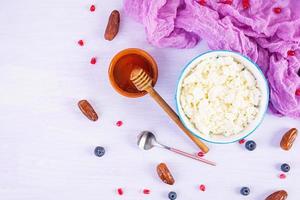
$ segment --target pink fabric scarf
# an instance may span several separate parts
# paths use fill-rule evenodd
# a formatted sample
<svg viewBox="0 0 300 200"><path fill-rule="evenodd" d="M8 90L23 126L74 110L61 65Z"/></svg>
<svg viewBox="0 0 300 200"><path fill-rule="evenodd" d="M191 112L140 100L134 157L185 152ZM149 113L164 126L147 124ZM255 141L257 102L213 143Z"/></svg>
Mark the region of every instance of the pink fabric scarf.
<svg viewBox="0 0 300 200"><path fill-rule="evenodd" d="M236 51L241 53L249 57L259 65L267 78L269 82L270 90L270 109L277 114L300 119L300 95L296 95L297 88L300 89L300 65L299 61L300 55L300 0L294 0L212 0L126 0L124 5L126 14L132 17L145 26L148 41L153 45L159 47L190 48L194 47L202 38L206 40L210 48L215 50L220 49ZM249 7L246 5L249 1Z"/></svg>

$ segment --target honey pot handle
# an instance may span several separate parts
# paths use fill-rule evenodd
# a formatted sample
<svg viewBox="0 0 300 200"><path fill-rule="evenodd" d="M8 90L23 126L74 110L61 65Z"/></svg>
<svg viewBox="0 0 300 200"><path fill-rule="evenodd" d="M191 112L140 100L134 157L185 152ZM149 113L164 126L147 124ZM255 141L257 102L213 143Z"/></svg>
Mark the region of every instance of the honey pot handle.
<svg viewBox="0 0 300 200"><path fill-rule="evenodd" d="M203 153L207 153L209 150L209 148L198 138L192 134L191 134L189 130L188 131L182 123L177 114L165 101L155 90L153 87L149 87L145 89L150 95L160 106L169 116L178 126L197 146L201 149Z"/></svg>

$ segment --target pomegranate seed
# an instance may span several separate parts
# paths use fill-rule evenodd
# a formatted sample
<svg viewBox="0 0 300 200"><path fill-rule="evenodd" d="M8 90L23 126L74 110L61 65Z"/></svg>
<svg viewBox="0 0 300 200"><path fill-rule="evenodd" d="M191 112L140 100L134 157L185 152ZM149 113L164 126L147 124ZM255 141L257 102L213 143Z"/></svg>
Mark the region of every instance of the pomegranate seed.
<svg viewBox="0 0 300 200"><path fill-rule="evenodd" d="M117 121L116 124L118 127L122 126L123 124L123 122L121 121Z"/></svg>
<svg viewBox="0 0 300 200"><path fill-rule="evenodd" d="M84 46L84 41L83 40L79 40L78 43L80 46Z"/></svg>
<svg viewBox="0 0 300 200"><path fill-rule="evenodd" d="M205 191L206 189L205 185L201 184L199 187L199 188L201 191Z"/></svg>
<svg viewBox="0 0 300 200"><path fill-rule="evenodd" d="M198 3L203 6L207 5L206 4L206 0L199 0Z"/></svg>
<svg viewBox="0 0 300 200"><path fill-rule="evenodd" d="M297 96L300 96L300 88L298 88L295 93Z"/></svg>
<svg viewBox="0 0 300 200"><path fill-rule="evenodd" d="M144 189L143 192L145 194L150 194L150 190L148 189Z"/></svg>
<svg viewBox="0 0 300 200"><path fill-rule="evenodd" d="M202 157L205 155L204 153L200 151L200 152L197 153L197 156Z"/></svg>
<svg viewBox="0 0 300 200"><path fill-rule="evenodd" d="M124 193L122 188L118 188L117 191L117 192L119 195L123 195L123 193Z"/></svg>
<svg viewBox="0 0 300 200"><path fill-rule="evenodd" d="M239 144L243 144L247 141L245 139L241 139L239 142Z"/></svg>
<svg viewBox="0 0 300 200"><path fill-rule="evenodd" d="M232 5L233 1L234 0L226 0L222 2L225 4Z"/></svg>
<svg viewBox="0 0 300 200"><path fill-rule="evenodd" d="M90 11L93 12L94 12L96 8L95 5L91 5L90 7Z"/></svg>
<svg viewBox="0 0 300 200"><path fill-rule="evenodd" d="M250 4L249 0L243 0L242 3L243 8L246 9L250 8Z"/></svg>
<svg viewBox="0 0 300 200"><path fill-rule="evenodd" d="M97 61L95 57L92 57L90 61L90 63L94 65L95 63L96 65L96 61Z"/></svg>
<svg viewBox="0 0 300 200"><path fill-rule="evenodd" d="M286 175L284 174L280 174L279 177L281 179L285 179L286 177Z"/></svg>
<svg viewBox="0 0 300 200"><path fill-rule="evenodd" d="M280 7L275 7L274 9L273 7L273 12L277 14L280 14L282 10Z"/></svg>
<svg viewBox="0 0 300 200"><path fill-rule="evenodd" d="M296 52L293 50L289 50L287 53L288 56L295 56Z"/></svg>

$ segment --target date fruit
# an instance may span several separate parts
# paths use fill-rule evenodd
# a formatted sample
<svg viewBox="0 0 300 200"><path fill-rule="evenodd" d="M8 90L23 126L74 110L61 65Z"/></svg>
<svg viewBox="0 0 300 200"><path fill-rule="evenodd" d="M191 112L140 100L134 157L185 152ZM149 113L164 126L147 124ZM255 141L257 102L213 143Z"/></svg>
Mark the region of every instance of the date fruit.
<svg viewBox="0 0 300 200"><path fill-rule="evenodd" d="M298 130L295 128L293 128L291 129L284 134L281 140L280 145L280 146L282 149L287 151L290 150L296 138L298 133L297 134Z"/></svg>
<svg viewBox="0 0 300 200"><path fill-rule="evenodd" d="M175 181L166 164L164 163L160 163L157 167L157 171L158 175L163 182L170 185L173 185Z"/></svg>
<svg viewBox="0 0 300 200"><path fill-rule="evenodd" d="M286 200L288 196L288 194L285 190L282 190L275 192L268 196L265 200Z"/></svg>
<svg viewBox="0 0 300 200"><path fill-rule="evenodd" d="M98 116L97 114L91 105L87 100L81 100L78 102L78 106L82 112L86 117L92 121L96 121L98 120Z"/></svg>
<svg viewBox="0 0 300 200"><path fill-rule="evenodd" d="M110 41L114 39L117 34L119 30L120 19L120 15L119 11L115 10L114 9L110 15L106 28L104 36L105 39Z"/></svg>

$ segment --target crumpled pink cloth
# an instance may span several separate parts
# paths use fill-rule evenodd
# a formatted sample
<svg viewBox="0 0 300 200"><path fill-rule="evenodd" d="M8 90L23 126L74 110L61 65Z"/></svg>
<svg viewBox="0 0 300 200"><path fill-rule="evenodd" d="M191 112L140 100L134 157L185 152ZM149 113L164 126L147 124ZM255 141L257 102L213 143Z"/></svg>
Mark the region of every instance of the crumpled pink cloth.
<svg viewBox="0 0 300 200"><path fill-rule="evenodd" d="M270 109L277 114L300 119L300 96L296 96L296 91L300 86L300 65L299 61L300 55L300 0L249 0L250 6L248 9L243 8L243 0L233 0L231 5L224 3L225 0L206 0L203 6L195 0L125 0L124 5L125 13L132 17L145 26L148 41L156 47L193 48L202 38L206 40L210 48L215 50L219 49L232 50L243 54L249 57L259 65L267 78L269 82L270 90ZM295 56L288 56L287 53L290 49L296 52ZM281 8L281 13L275 13L273 9L277 7Z"/></svg>

